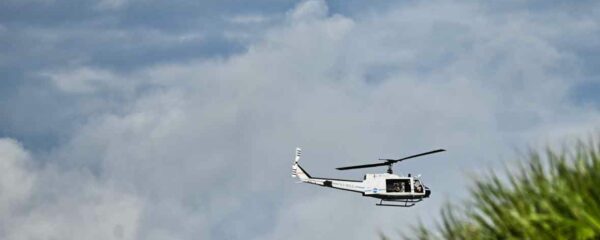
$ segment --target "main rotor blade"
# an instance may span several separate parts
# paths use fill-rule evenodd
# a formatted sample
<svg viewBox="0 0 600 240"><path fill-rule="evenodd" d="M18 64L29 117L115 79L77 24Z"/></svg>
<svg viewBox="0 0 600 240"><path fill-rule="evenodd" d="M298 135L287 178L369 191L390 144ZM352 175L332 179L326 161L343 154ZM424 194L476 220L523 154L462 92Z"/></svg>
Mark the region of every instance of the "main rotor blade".
<svg viewBox="0 0 600 240"><path fill-rule="evenodd" d="M388 162L385 163L367 164L363 165L359 165L343 167L335 168L338 170L347 170L351 169L366 168L382 166L386 166L391 164Z"/></svg>
<svg viewBox="0 0 600 240"><path fill-rule="evenodd" d="M394 163L408 159L426 155L446 151L443 149L436 149L438 150L434 150L427 152L414 155L399 159L378 159L380 160L384 160L387 162L381 163L371 164L359 165L343 167L335 168L338 170L346 170L362 168L368 168L373 167L386 166L394 164Z"/></svg>
<svg viewBox="0 0 600 240"><path fill-rule="evenodd" d="M414 155L399 159L393 160L391 161L397 162L412 158L418 157L430 154L441 152L445 151L445 149L439 149L435 150L427 152Z"/></svg>

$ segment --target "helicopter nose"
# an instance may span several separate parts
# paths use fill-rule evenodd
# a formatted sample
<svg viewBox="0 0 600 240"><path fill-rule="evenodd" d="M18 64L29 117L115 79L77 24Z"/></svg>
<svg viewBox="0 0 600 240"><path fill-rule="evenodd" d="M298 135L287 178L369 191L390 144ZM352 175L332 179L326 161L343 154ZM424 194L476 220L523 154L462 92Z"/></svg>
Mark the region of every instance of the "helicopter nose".
<svg viewBox="0 0 600 240"><path fill-rule="evenodd" d="M431 190L429 189L427 189L426 188L424 197L427 198L431 195Z"/></svg>

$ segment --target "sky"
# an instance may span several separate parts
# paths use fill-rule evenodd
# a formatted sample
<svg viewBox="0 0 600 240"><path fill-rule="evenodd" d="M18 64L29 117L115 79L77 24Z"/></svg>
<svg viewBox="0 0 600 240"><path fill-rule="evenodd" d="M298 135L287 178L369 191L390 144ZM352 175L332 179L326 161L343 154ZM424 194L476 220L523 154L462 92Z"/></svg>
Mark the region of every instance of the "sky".
<svg viewBox="0 0 600 240"><path fill-rule="evenodd" d="M468 1L290 1L96 0L74 1L50 0L4 0L0 4L0 239L374 239L381 232L394 237L420 221L431 227L446 201L459 202L467 198L471 175L518 162L520 151L590 135L600 128L600 3L596 1L494 1L483 3ZM376 199L364 198L357 194L297 183L290 175L295 146L303 147L302 166L313 176L361 179L364 173L383 172L384 168L340 172L335 167L373 162L378 158L397 158L439 148L447 151L395 165L396 174L418 173L432 190L431 198L409 209L375 207Z"/></svg>

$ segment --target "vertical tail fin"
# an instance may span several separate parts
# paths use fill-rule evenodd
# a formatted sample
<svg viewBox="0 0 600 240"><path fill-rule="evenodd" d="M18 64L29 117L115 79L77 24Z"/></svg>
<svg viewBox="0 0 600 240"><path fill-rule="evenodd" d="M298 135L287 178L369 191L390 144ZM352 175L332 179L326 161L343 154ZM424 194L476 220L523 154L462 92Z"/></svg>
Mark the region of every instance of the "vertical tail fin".
<svg viewBox="0 0 600 240"><path fill-rule="evenodd" d="M298 163L300 159L301 153L301 148L297 147L296 150L295 161L292 167L292 177L296 177L303 181L306 180L310 179L310 175L301 168Z"/></svg>

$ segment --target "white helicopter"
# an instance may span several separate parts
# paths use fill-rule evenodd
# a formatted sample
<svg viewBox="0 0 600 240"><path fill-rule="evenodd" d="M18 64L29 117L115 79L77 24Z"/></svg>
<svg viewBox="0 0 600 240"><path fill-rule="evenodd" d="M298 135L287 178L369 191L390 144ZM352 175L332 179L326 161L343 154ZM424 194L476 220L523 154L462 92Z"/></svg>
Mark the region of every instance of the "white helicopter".
<svg viewBox="0 0 600 240"><path fill-rule="evenodd" d="M337 170L344 170L384 166L388 166L387 173L375 174L366 174L362 181L327 178L313 177L298 164L301 154L301 149L296 147L296 152L295 161L292 168L292 177L297 177L301 182L313 184L321 186L360 193L364 196L377 198L381 201L375 205L380 206L411 207L431 195L431 190L421 182L420 175L414 177L410 174L406 177L393 174L392 168L392 164L412 158L445 151L444 149L439 149L398 159L378 159L386 162L380 163L351 166L337 168ZM400 202L402 204L394 204L394 202ZM389 204L383 202L393 202Z"/></svg>

